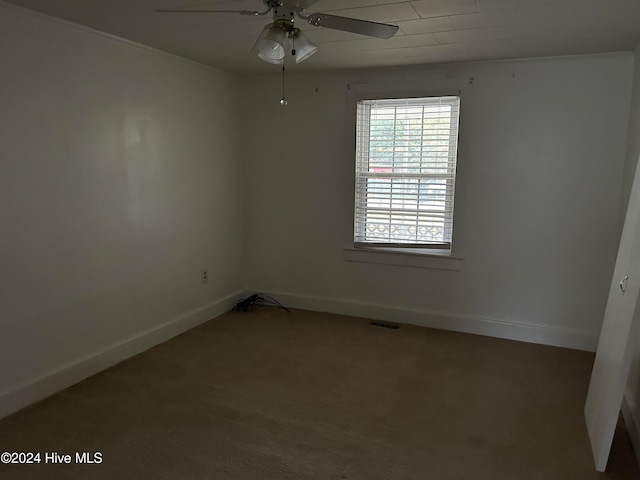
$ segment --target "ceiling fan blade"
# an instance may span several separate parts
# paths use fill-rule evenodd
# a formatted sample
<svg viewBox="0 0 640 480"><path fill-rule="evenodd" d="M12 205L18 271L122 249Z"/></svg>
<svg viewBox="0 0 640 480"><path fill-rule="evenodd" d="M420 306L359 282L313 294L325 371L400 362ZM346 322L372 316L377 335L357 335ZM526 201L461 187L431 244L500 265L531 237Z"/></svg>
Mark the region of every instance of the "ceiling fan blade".
<svg viewBox="0 0 640 480"><path fill-rule="evenodd" d="M299 10L304 10L308 8L314 4L319 0L291 0L288 2L283 2L288 6L292 6L294 9Z"/></svg>
<svg viewBox="0 0 640 480"><path fill-rule="evenodd" d="M311 25L340 30L380 38L387 39L393 36L399 30L398 26L356 19L321 13L314 13L305 18Z"/></svg>
<svg viewBox="0 0 640 480"><path fill-rule="evenodd" d="M258 16L265 14L256 11L244 10L217 10L195 9L157 9L156 12L161 13L234 13L242 15Z"/></svg>

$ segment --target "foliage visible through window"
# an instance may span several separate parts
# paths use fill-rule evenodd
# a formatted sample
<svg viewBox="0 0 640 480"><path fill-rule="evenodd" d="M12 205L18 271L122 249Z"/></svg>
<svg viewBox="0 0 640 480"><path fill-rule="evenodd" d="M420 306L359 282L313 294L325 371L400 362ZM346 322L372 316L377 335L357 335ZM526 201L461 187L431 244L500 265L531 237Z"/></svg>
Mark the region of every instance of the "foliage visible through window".
<svg viewBox="0 0 640 480"><path fill-rule="evenodd" d="M357 103L355 230L354 240L357 245L416 246L427 248L450 249L452 240L454 192L457 153L459 96L418 98L365 100Z"/></svg>

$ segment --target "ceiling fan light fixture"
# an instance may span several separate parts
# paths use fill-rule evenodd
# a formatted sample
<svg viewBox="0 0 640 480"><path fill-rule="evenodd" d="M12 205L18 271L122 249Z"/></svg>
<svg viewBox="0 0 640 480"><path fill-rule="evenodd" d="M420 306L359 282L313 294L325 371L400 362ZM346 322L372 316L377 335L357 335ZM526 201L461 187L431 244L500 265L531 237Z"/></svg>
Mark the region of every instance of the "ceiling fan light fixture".
<svg viewBox="0 0 640 480"><path fill-rule="evenodd" d="M300 63L308 58L314 54L318 49L318 47L310 41L306 35L302 31L298 31L298 33L292 38L295 48L295 59L296 63Z"/></svg>
<svg viewBox="0 0 640 480"><path fill-rule="evenodd" d="M279 59L271 58L262 54L261 52L258 52L257 57L266 62L274 64L281 65L284 63L284 57Z"/></svg>
<svg viewBox="0 0 640 480"><path fill-rule="evenodd" d="M281 27L271 24L263 29L253 49L258 51L258 57L263 60L275 64L282 64L285 56L286 37L286 33Z"/></svg>

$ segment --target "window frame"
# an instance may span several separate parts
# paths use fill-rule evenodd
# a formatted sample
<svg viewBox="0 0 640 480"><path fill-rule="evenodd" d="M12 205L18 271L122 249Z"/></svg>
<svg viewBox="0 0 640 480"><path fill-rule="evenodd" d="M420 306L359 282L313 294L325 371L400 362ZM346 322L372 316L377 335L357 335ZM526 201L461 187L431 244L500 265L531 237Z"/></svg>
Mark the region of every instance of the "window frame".
<svg viewBox="0 0 640 480"><path fill-rule="evenodd" d="M358 135L358 106L362 101L381 100L401 100L417 98L428 98L457 97L458 114L456 120L458 130L460 123L460 105L462 101L462 91L458 90L447 89L447 90L434 91L408 92L404 91L391 94L387 92L374 92L368 93L363 92L352 94L350 104L353 109L353 137L354 141L352 153L353 163L353 209L351 218L352 232L351 240L353 245L345 250L345 259L350 260L356 260L359 255L355 255L353 251L366 250L367 258L371 257L368 253L379 251L384 253L429 255L435 257L449 256L461 261L462 256L453 256L453 224L457 162L457 152L456 156L456 167L453 178L447 180L446 192L451 191L453 195L445 200L452 203L449 208L445 207L445 211L449 211L451 216L450 243L403 243L381 242L357 242L358 227L357 210L357 202L362 199L358 194L357 175ZM459 137L457 134L455 144L449 146L459 152ZM386 261L381 263L391 263Z"/></svg>

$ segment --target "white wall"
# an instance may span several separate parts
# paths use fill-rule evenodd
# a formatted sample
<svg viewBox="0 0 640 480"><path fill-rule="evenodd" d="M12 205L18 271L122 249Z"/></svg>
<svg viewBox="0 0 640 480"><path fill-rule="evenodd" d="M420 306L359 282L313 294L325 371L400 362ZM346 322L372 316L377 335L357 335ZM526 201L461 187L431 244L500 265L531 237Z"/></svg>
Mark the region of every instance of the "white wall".
<svg viewBox="0 0 640 480"><path fill-rule="evenodd" d="M76 26L0 3L0 324L0 417L227 309L242 286L241 254L243 199L240 189L240 158L238 152L235 78L217 70L118 40ZM209 269L209 283L200 283L200 268Z"/></svg>
<svg viewBox="0 0 640 480"><path fill-rule="evenodd" d="M402 69L288 75L288 108L279 106L280 79L277 75L245 78L244 111L248 168L247 286L252 290L272 292L291 305L370 316L592 350L596 346L618 244L618 228L633 61L632 54L609 55ZM351 237L353 186L353 126L350 122L351 90L368 88L430 90L448 87L462 89L458 176L454 225L454 253L465 256L461 272L344 261L344 249Z"/></svg>

